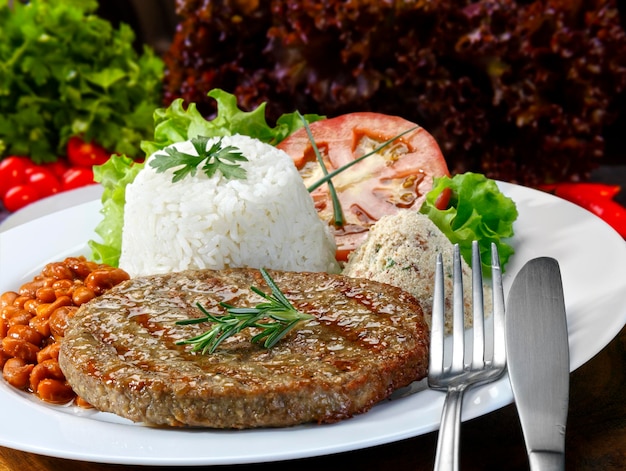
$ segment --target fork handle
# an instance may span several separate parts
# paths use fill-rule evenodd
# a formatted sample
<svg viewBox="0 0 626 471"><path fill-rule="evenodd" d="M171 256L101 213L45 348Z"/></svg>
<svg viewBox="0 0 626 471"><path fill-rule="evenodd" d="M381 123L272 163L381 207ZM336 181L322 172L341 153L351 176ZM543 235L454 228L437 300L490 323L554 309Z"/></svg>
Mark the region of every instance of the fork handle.
<svg viewBox="0 0 626 471"><path fill-rule="evenodd" d="M462 403L464 388L450 388L447 392L443 408L440 428L438 438L434 470L437 471L458 471L459 467L459 451Z"/></svg>

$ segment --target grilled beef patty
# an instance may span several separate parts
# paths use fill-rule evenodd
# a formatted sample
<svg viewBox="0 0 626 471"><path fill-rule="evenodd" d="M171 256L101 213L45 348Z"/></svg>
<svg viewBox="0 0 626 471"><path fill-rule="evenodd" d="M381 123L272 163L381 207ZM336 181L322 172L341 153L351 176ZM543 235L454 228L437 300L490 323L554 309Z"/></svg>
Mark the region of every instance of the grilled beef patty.
<svg viewBox="0 0 626 471"><path fill-rule="evenodd" d="M218 302L226 302L238 307L253 306L265 300L249 289L251 285L270 292L259 271L254 269L220 270L192 270L169 274L140 277L124 282L81 307L71 321L62 344L59 361L64 374L75 391L99 410L110 412L147 425L192 426L227 428L279 427L311 422L326 423L338 421L366 411L394 391L426 376L428 355L428 332L419 303L412 296L397 288L372 281L322 273L268 272L296 309L313 315L314 319L303 322L270 350L249 341L255 331L249 328L226 340L211 354L193 353L189 345L177 345L178 341L195 336L207 330L211 324L176 325L176 321L203 316L196 303L215 314L225 314Z"/></svg>

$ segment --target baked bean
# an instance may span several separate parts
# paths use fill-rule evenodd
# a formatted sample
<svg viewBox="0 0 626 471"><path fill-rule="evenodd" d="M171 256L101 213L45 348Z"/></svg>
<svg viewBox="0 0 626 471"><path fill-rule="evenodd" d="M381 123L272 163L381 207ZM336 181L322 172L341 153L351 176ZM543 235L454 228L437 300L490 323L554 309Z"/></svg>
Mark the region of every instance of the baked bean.
<svg viewBox="0 0 626 471"><path fill-rule="evenodd" d="M57 360L49 359L35 365L30 375L29 379L30 389L33 391L38 391L38 384L44 379L50 378L65 381L65 377L61 369Z"/></svg>
<svg viewBox="0 0 626 471"><path fill-rule="evenodd" d="M10 356L22 359L26 363L35 363L37 359L37 353L41 350L38 346L22 339L7 336L2 339L2 349Z"/></svg>
<svg viewBox="0 0 626 471"><path fill-rule="evenodd" d="M29 299L24 302L24 309L29 312L33 315L36 315L37 310L37 306L41 304L35 297Z"/></svg>
<svg viewBox="0 0 626 471"><path fill-rule="evenodd" d="M72 301L74 305L79 306L91 300L96 296L95 292L91 289L83 285L84 286L77 286L74 291L72 295Z"/></svg>
<svg viewBox="0 0 626 471"><path fill-rule="evenodd" d="M57 280L51 277L44 277L43 279L42 277L43 285L42 287L46 288L50 288Z"/></svg>
<svg viewBox="0 0 626 471"><path fill-rule="evenodd" d="M8 354L6 354L0 345L0 368L3 368L7 360L12 357L10 357Z"/></svg>
<svg viewBox="0 0 626 471"><path fill-rule="evenodd" d="M68 257L65 261L66 265L72 270L76 277L80 279L84 279L93 271L99 267L95 262L91 262L85 259L87 258L80 256L82 257Z"/></svg>
<svg viewBox="0 0 626 471"><path fill-rule="evenodd" d="M28 364L19 358L9 358L5 363L3 367L3 377L9 384L19 389L26 389L30 383L30 374L34 368L34 364Z"/></svg>
<svg viewBox="0 0 626 471"><path fill-rule="evenodd" d="M33 316L28 312L24 310L19 310L6 321L9 327L16 325L28 325L30 320Z"/></svg>
<svg viewBox="0 0 626 471"><path fill-rule="evenodd" d="M75 404L79 407L86 409L91 408L93 408L93 406L83 398L80 396L76 396L75 400Z"/></svg>
<svg viewBox="0 0 626 471"><path fill-rule="evenodd" d="M61 296L56 298L53 302L39 305L36 311L36 315L40 317L49 318L54 311L59 308L72 305L72 301L71 297L67 296Z"/></svg>
<svg viewBox="0 0 626 471"><path fill-rule="evenodd" d="M9 327L8 322L6 319L0 318L0 340L6 337Z"/></svg>
<svg viewBox="0 0 626 471"><path fill-rule="evenodd" d="M46 265L42 271L42 275L46 277L50 277L57 280L68 279L73 279L74 277L71 269L62 262L54 262Z"/></svg>
<svg viewBox="0 0 626 471"><path fill-rule="evenodd" d="M14 387L32 391L45 401L53 403L66 403L74 399L76 404L82 407L93 407L83 399L76 396L67 382L58 364L58 359L61 342L69 321L80 305L84 304L122 281L129 279L129 275L123 270L94 263L82 257L67 257L63 262L50 263L29 282L25 283L16 291L9 291L0 295L0 364L5 380Z"/></svg>
<svg viewBox="0 0 626 471"><path fill-rule="evenodd" d="M52 287L55 291L56 297L65 296L71 296L75 285L73 280L67 279L62 280L56 280L52 285Z"/></svg>
<svg viewBox="0 0 626 471"><path fill-rule="evenodd" d="M60 348L60 342L55 342L46 346L40 350L37 355L37 362L42 363L47 360L53 359L58 361L59 352Z"/></svg>
<svg viewBox="0 0 626 471"><path fill-rule="evenodd" d="M23 310L25 302L31 299L33 299L27 296L20 295L14 300L13 305L16 307L18 307Z"/></svg>
<svg viewBox="0 0 626 471"><path fill-rule="evenodd" d="M72 306L64 306L57 309L50 315L49 320L49 325L51 333L56 339L63 337L69 321L74 314L78 307Z"/></svg>
<svg viewBox="0 0 626 471"><path fill-rule="evenodd" d="M44 338L50 337L51 334L49 324L49 319L44 317L38 316L33 316L30 320L28 325L34 329L41 334Z"/></svg>
<svg viewBox="0 0 626 471"><path fill-rule="evenodd" d="M43 336L34 329L28 325L12 325L9 329L7 333L7 337L25 340L25 341L37 346L40 346L43 339Z"/></svg>
<svg viewBox="0 0 626 471"><path fill-rule="evenodd" d="M43 280L33 280L22 285L19 290L19 295L23 296L27 296L29 298L34 299L36 296L36 291L43 286Z"/></svg>
<svg viewBox="0 0 626 471"><path fill-rule="evenodd" d="M105 291L130 278L128 274L124 270L117 268L107 267L105 268L98 268L90 273L85 280L85 286L93 290L98 295L103 294Z"/></svg>
<svg viewBox="0 0 626 471"><path fill-rule="evenodd" d="M15 314L23 309L19 307L10 305L11 306L5 306L1 308L0 309L0 318L8 320L11 317Z"/></svg>
<svg viewBox="0 0 626 471"><path fill-rule="evenodd" d="M36 391L40 399L46 402L56 404L65 404L73 400L75 396L74 392L67 382L60 380L49 378L47 378L40 381Z"/></svg>
<svg viewBox="0 0 626 471"><path fill-rule="evenodd" d="M27 325L31 317L31 314L24 310L18 308L14 306L6 306L1 310L0 319L0 338L4 338L7 334L9 328L14 325Z"/></svg>
<svg viewBox="0 0 626 471"><path fill-rule="evenodd" d="M12 291L8 291L0 295L0 307L12 306L15 300L19 295L17 292Z"/></svg>
<svg viewBox="0 0 626 471"><path fill-rule="evenodd" d="M54 289L50 286L43 286L37 290L36 295L36 299L42 303L50 303L54 301L57 297Z"/></svg>

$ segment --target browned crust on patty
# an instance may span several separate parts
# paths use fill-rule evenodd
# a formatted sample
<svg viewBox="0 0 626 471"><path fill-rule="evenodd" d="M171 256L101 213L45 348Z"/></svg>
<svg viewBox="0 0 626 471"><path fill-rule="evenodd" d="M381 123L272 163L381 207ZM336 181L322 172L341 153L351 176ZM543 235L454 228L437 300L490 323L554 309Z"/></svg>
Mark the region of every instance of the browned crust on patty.
<svg viewBox="0 0 626 471"><path fill-rule="evenodd" d="M263 300L248 288L254 286L270 292L257 269L232 269L223 271L199 270L135 278L119 285L80 308L68 327L62 344L59 361L64 374L76 393L99 409L150 425L193 426L228 428L279 427L311 422L334 422L366 411L394 391L426 376L428 355L428 332L419 303L412 296L397 288L385 284L323 273L269 272L281 290L298 310L311 314L316 318L302 324L269 350L250 342L250 328L223 342L213 354L192 353L189 346L177 345L177 341L197 335L208 328L210 324L176 325L177 320L201 316L197 303L217 314L224 313L218 303L223 301L238 306L253 306Z"/></svg>

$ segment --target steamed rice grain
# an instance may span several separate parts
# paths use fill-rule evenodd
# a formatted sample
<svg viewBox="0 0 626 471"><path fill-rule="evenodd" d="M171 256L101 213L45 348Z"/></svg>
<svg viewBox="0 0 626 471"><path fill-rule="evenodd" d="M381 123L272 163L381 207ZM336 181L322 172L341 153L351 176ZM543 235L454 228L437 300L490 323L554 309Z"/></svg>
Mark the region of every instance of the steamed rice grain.
<svg viewBox="0 0 626 471"><path fill-rule="evenodd" d="M200 168L195 176L188 176L176 183L172 183L173 172L176 168L159 173L149 165L152 155L143 169L126 189L126 198L120 267L133 276L156 274L196 268L220 269L238 267L266 268L293 271L316 271L339 272L339 267L335 259L335 242L327 227L318 216L310 196L291 158L281 150L246 136L237 135L222 137L222 146L234 146L249 160L240 164L247 172L247 179L226 179L218 170L210 179ZM191 142L173 144L179 151L197 155ZM208 141L209 148L217 138Z"/></svg>

